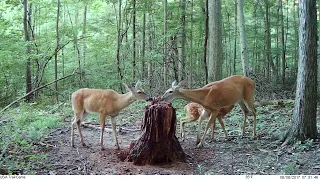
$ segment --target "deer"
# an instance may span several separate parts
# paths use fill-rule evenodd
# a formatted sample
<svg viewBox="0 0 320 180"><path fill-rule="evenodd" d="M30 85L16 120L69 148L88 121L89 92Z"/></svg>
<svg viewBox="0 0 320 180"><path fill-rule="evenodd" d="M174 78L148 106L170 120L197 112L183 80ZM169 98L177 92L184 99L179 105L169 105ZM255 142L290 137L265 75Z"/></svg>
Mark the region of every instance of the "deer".
<svg viewBox="0 0 320 180"><path fill-rule="evenodd" d="M186 112L186 117L182 118L181 120L180 127L180 131L181 137L184 141L185 136L184 131L184 124L197 121L202 114L203 110L204 110L203 106L199 104L194 102L189 102L184 108L185 114ZM222 119L225 115L229 113L234 107L234 105L232 105L220 109L218 114L217 117L225 136L225 139L228 139L228 134L226 130L225 129L224 123ZM215 122L213 123L212 124L212 139L214 139ZM200 118L206 119L209 117L202 117Z"/></svg>
<svg viewBox="0 0 320 180"><path fill-rule="evenodd" d="M178 83L174 81L169 89L162 95L162 99L165 100L170 101L176 98L180 98L200 104L204 107L198 126L197 139L197 147L202 149L206 135L207 131L214 122L215 124L216 117L218 116L220 109L238 103L243 112L245 116L242 129L242 138L245 132L247 115L246 110L249 108L253 115L253 133L252 137L255 138L256 136L256 110L253 102L254 100L255 82L251 79L245 76L238 75L234 75L218 81L212 82L203 87L196 89L184 89L181 87L185 86L186 82L185 80ZM205 117L209 117L209 121L207 122L205 130L201 140L200 139L201 124L204 118Z"/></svg>
<svg viewBox="0 0 320 180"><path fill-rule="evenodd" d="M120 149L118 142L116 131L116 126L115 119L118 115L121 110L124 109L137 100L144 100L146 101L150 99L148 95L144 91L141 87L141 82L138 80L134 87L130 87L124 83L123 84L127 91L128 92L124 94L120 94L110 88L105 90L101 89L95 89L83 88L76 91L71 95L72 108L74 112L74 118L71 125L71 147L74 147L74 127L76 123L79 134L82 146L87 146L84 142L83 137L80 126L81 122L91 113L96 113L100 115L100 126L101 130L100 137L100 142L101 150L105 149L103 142L104 131L105 123L107 116L110 116L115 145L118 150Z"/></svg>

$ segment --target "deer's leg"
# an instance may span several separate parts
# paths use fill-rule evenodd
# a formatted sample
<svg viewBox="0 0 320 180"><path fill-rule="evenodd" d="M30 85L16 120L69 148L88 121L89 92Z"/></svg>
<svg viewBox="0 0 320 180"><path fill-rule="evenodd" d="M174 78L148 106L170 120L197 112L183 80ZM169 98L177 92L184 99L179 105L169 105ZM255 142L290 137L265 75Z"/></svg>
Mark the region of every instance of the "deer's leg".
<svg viewBox="0 0 320 180"><path fill-rule="evenodd" d="M82 133L80 125L81 121L85 119L85 116L86 118L88 114L84 109L82 113L75 113L73 123L72 121L71 128L71 147L74 147L74 124L77 124L77 128L79 133L80 139L80 141L83 147L84 145L85 147L85 143L84 142Z"/></svg>
<svg viewBox="0 0 320 180"><path fill-rule="evenodd" d="M185 135L184 130L184 124L187 123L193 122L197 120L198 118L199 117L189 116L188 117L184 117L186 118L181 119L180 130L181 136L184 140Z"/></svg>
<svg viewBox="0 0 320 180"><path fill-rule="evenodd" d="M248 102L247 100L247 104L250 110L252 111L254 120L253 123L253 133L252 137L255 138L256 136L256 123L257 125L256 116L256 110L253 103L253 100L249 100Z"/></svg>
<svg viewBox="0 0 320 180"><path fill-rule="evenodd" d="M198 128L196 140L196 144L199 144L200 140L200 136L201 126L202 121L207 118L210 114L210 111L204 109L201 114L198 125Z"/></svg>
<svg viewBox="0 0 320 180"><path fill-rule="evenodd" d="M220 124L225 136L225 139L228 139L228 133L225 128L224 121L223 123L222 117L218 116L217 118Z"/></svg>
<svg viewBox="0 0 320 180"><path fill-rule="evenodd" d="M78 118L75 114L72 122L71 125L71 147L74 147L74 124L77 122Z"/></svg>
<svg viewBox="0 0 320 180"><path fill-rule="evenodd" d="M245 132L246 124L246 120L249 112L248 109L244 103L244 101L240 101L239 103L240 107L242 110L244 114L244 120L243 124L241 137L243 137Z"/></svg>
<svg viewBox="0 0 320 180"><path fill-rule="evenodd" d="M115 117L111 117L111 123L114 137L115 145L118 150L120 150L120 149L117 138L116 125L115 121Z"/></svg>
<svg viewBox="0 0 320 180"><path fill-rule="evenodd" d="M212 124L213 123L214 123L219 111L220 110L214 110L216 111L212 111L211 114L210 118L206 126L206 128L204 133L200 142L197 146L199 148L203 147L203 143L205 139L207 131L210 127Z"/></svg>
<svg viewBox="0 0 320 180"><path fill-rule="evenodd" d="M105 114L100 114L100 129L101 127L100 142L101 150L102 150L106 149L104 147L103 141L104 131L105 126L106 116Z"/></svg>
<svg viewBox="0 0 320 180"><path fill-rule="evenodd" d="M211 137L213 141L214 139L214 135L216 123L216 121L215 119L213 123L212 124L212 128L211 126L212 130L212 134Z"/></svg>

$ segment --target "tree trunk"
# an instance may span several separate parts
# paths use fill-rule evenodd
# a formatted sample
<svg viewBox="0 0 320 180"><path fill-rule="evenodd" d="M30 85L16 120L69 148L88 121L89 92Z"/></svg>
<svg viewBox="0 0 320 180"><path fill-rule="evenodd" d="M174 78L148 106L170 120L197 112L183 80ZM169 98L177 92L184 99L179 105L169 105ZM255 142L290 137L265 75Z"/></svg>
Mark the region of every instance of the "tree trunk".
<svg viewBox="0 0 320 180"><path fill-rule="evenodd" d="M271 75L270 66L274 73L276 73L275 67L272 59L271 46L271 41L270 18L269 13L270 9L268 0L265 0L266 8L266 46L267 64L267 79L269 80L271 79Z"/></svg>
<svg viewBox="0 0 320 180"><path fill-rule="evenodd" d="M58 59L57 55L58 57L59 41L59 24L60 8L60 0L58 0L57 3L57 11L56 28L56 48L54 57L55 61L55 80L59 79L58 78L58 72L57 65ZM59 99L58 82L59 81L56 81L55 84L55 92L56 94L55 95L57 103Z"/></svg>
<svg viewBox="0 0 320 180"><path fill-rule="evenodd" d="M167 86L167 77L168 71L167 62L168 64L167 59L168 50L167 47L167 19L168 13L167 11L168 7L167 0L163 0L164 10L164 16L163 33L164 38L163 45L163 76L164 86Z"/></svg>
<svg viewBox="0 0 320 180"><path fill-rule="evenodd" d="M132 24L132 31L133 39L132 37L133 44L133 48L132 53L133 51L132 58L132 77L134 81L136 77L136 27L135 29L136 23L136 0L133 0L133 7Z"/></svg>
<svg viewBox="0 0 320 180"><path fill-rule="evenodd" d="M277 9L277 19L276 34L276 49L277 47L276 56L276 68L277 66L276 70L277 68L276 75L276 79L278 82L279 78L279 69L280 65L279 56L278 49L279 51L279 27L280 11L280 1L282 0L279 0L279 7Z"/></svg>
<svg viewBox="0 0 320 180"><path fill-rule="evenodd" d="M283 11L282 0L279 0L280 8L281 25L281 41L282 49L281 53L282 61L282 82L284 86L285 84L285 72L286 64L285 53L286 49L284 35L285 34L284 29L284 20Z"/></svg>
<svg viewBox="0 0 320 180"><path fill-rule="evenodd" d="M209 24L209 51L208 70L209 80L212 81L216 81L222 79L222 52L223 54L222 45L222 23L221 18L222 20L221 9L221 2L220 0L217 0L213 1L208 1Z"/></svg>
<svg viewBox="0 0 320 180"><path fill-rule="evenodd" d="M295 105L291 129L288 132L286 141L283 143L285 144L294 140L298 140L303 141L309 138L313 139L317 138L316 114L317 114L317 38L313 38L317 36L317 22L316 5L316 1L308 0L299 0L299 61L296 91Z"/></svg>
<svg viewBox="0 0 320 180"><path fill-rule="evenodd" d="M181 52L180 50L179 67L178 65L179 69L178 73L179 77L179 81L185 79L185 62L186 57L185 52L186 36L186 32L185 28L186 24L185 20L186 14L186 0L181 0L180 7L181 11L180 20L181 25L180 26L180 46Z"/></svg>
<svg viewBox="0 0 320 180"><path fill-rule="evenodd" d="M238 28L237 23L237 0L235 0L235 20L234 24L235 28L234 37L234 50L233 65L233 74L236 74L236 61L237 55L236 57L237 52L236 54L237 50L237 26Z"/></svg>
<svg viewBox="0 0 320 180"><path fill-rule="evenodd" d="M207 55L208 49L207 51L208 43L209 27L209 23L208 6L208 0L205 0L206 4L205 5L205 9L204 7L205 11L204 10L205 14L205 31L204 48L204 55L203 59L204 63L205 77L205 84L208 84L208 72L207 59Z"/></svg>
<svg viewBox="0 0 320 180"><path fill-rule="evenodd" d="M237 6L238 24L240 33L241 51L241 58L242 62L243 74L246 76L248 76L248 61L247 48L246 41L245 26L244 15L243 8L243 4L242 0L237 0Z"/></svg>
<svg viewBox="0 0 320 180"><path fill-rule="evenodd" d="M141 67L142 75L143 79L146 75L145 70L145 49L146 45L145 47L146 41L146 13L144 9L143 14L143 20L142 35L142 53L141 51L142 55L141 53L142 58Z"/></svg>
<svg viewBox="0 0 320 180"><path fill-rule="evenodd" d="M149 26L148 30L149 34L148 33L149 41L148 39L149 44L148 42L149 46L149 51L151 52L153 48L152 46L153 46L152 30L151 29L152 25L151 24L152 20L151 22L151 16L149 12L148 17L148 28ZM148 70L147 76L148 74L149 89L151 89L153 84L151 83L153 82L152 79L152 63L151 59L148 59L148 63L147 72Z"/></svg>
<svg viewBox="0 0 320 180"><path fill-rule="evenodd" d="M131 143L127 160L132 161L134 165L157 164L171 163L179 161L180 162L186 162L186 157L184 152L176 136L176 112L174 108L169 103L165 102L153 102L153 104L147 107L141 128L142 129L142 133L139 139Z"/></svg>
<svg viewBox="0 0 320 180"><path fill-rule="evenodd" d="M29 44L30 39L30 35L28 25L28 0L24 0L23 4L24 6L24 30L25 40L27 44L26 51L26 58L27 56L26 65L26 94L27 94L32 91L32 87L31 72L31 63L30 58L31 48ZM30 102L34 96L31 94L25 98L26 102Z"/></svg>
<svg viewBox="0 0 320 180"><path fill-rule="evenodd" d="M121 26L122 22L121 19L122 15L121 12L122 4L122 0L119 0L118 18L117 29L117 72L118 76L120 79L121 82L123 79L123 77L120 66L120 49L122 40L121 31L122 31ZM123 86L121 85L120 84L120 89L123 94L124 90L123 92Z"/></svg>
<svg viewBox="0 0 320 180"><path fill-rule="evenodd" d="M190 28L191 26L190 31L190 54L189 65L188 82L188 88L191 88L192 86L192 74L193 62L192 64L193 60L193 0L191 0L191 5L190 22Z"/></svg>
<svg viewBox="0 0 320 180"><path fill-rule="evenodd" d="M83 50L82 65L83 69L87 69L85 68L86 58L86 36L87 20L87 5L85 5L84 10L83 28ZM85 79L85 71L83 71L83 79Z"/></svg>

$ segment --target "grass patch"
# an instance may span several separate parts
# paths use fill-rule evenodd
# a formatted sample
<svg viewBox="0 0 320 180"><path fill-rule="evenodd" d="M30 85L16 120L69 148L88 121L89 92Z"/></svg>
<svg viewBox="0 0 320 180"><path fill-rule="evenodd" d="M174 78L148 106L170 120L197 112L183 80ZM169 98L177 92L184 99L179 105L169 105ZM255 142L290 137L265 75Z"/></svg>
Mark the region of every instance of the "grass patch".
<svg viewBox="0 0 320 180"><path fill-rule="evenodd" d="M18 107L7 111L0 119L0 147L1 151L0 158L0 171L4 174L35 174L30 170L40 168L48 165L42 163L42 159L46 158L46 155L43 150L44 147L39 144L49 134L50 130L60 126L63 122L64 118L64 113L70 111L70 107L60 108L66 105L65 104L59 105L45 106L42 104L27 104L23 103Z"/></svg>

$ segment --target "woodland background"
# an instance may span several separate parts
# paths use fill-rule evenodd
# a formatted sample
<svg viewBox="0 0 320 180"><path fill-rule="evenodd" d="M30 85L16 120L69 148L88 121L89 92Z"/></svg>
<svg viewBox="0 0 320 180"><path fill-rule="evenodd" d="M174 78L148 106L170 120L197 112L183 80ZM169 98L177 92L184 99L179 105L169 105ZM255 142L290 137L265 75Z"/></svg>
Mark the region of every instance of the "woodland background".
<svg viewBox="0 0 320 180"><path fill-rule="evenodd" d="M73 114L70 101L71 93L82 87L106 89L113 89L119 92L125 92L122 82L132 85L138 80L142 81L146 92L153 96L160 95L171 86L173 80L188 80L188 88L199 88L210 82L235 74L246 74L256 82L256 103L262 106L278 104L274 101L284 100L291 110L283 118L289 122L292 112L298 71L299 47L298 35L299 31L298 0L246 0L241 1L231 0L214 1L206 0L165 0L161 1L147 0L25 0L2 0L0 6L0 109L4 108L19 97L24 97L11 106L0 116L1 132L0 172L16 174L21 167L26 167L31 170L37 168L33 163L38 159L45 159L48 155L35 152L32 142L42 141L48 131L62 126ZM143 103L135 103L130 110L141 108ZM319 22L320 14L320 7L318 2L316 18ZM181 107L186 103L182 101L176 101L176 106ZM246 54L241 44L245 38ZM184 113L179 110L178 118ZM96 117L89 117L89 121Z"/></svg>

